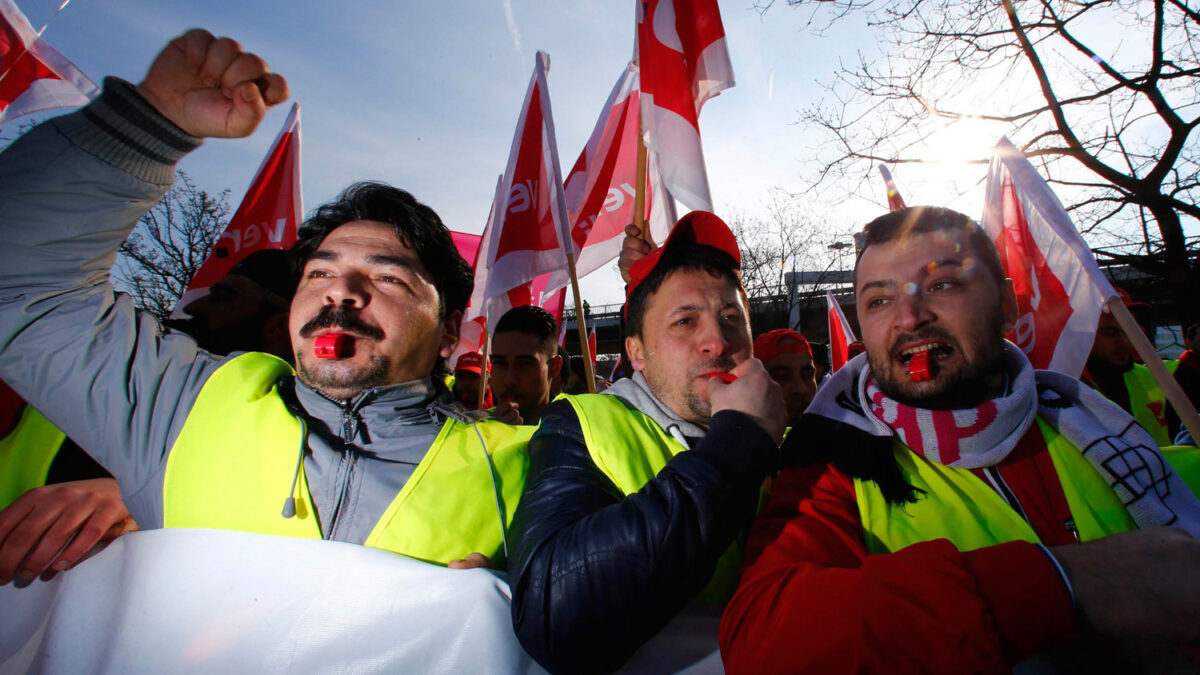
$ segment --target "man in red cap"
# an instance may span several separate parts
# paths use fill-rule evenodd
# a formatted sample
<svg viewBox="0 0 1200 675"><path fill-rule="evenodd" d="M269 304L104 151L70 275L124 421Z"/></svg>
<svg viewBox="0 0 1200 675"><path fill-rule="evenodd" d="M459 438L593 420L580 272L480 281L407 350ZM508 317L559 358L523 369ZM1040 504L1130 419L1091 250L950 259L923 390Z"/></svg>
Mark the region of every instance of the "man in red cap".
<svg viewBox="0 0 1200 675"><path fill-rule="evenodd" d="M763 364L774 381L781 387L787 409L788 426L792 426L812 401L817 389L812 349L805 336L793 330L784 328L769 331L759 336L754 343L754 354Z"/></svg>
<svg viewBox="0 0 1200 675"><path fill-rule="evenodd" d="M627 289L625 346L635 373L602 393L565 396L548 405L529 446L532 469L514 521L509 576L512 586L514 628L527 651L551 672L615 670L694 599L706 604L710 629L735 581L741 552L738 537L755 512L763 479L773 466L786 415L780 390L752 354L748 302L740 278L740 253L733 235L719 217L696 211L679 220L665 244L632 264ZM656 669L671 670L670 664L656 663Z"/></svg>
<svg viewBox="0 0 1200 675"><path fill-rule="evenodd" d="M1178 419L1169 408L1165 395L1147 366L1135 362L1133 346L1114 316L1105 309L1101 315L1083 379L1112 401L1131 414L1151 435L1160 446L1170 446L1179 426ZM1148 304L1134 301L1125 289L1115 288L1123 303L1136 317L1150 308ZM1166 364L1172 373L1179 362L1169 360Z"/></svg>
<svg viewBox="0 0 1200 675"><path fill-rule="evenodd" d="M479 390L482 383L482 377L484 362L482 355L475 352L468 352L461 355L456 362L452 391L454 398L468 409L479 409ZM483 405L485 409L493 406L490 387L484 396Z"/></svg>

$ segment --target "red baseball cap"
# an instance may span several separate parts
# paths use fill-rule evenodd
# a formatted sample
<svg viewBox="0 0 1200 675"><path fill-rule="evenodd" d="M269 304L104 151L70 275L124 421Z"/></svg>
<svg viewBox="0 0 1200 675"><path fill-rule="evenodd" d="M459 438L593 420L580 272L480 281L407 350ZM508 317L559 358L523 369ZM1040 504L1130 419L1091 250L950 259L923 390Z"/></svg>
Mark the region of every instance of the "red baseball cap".
<svg viewBox="0 0 1200 675"><path fill-rule="evenodd" d="M1134 301L1128 291L1119 287L1114 287L1114 289L1126 308L1131 310L1137 310L1148 309L1152 306L1147 303L1139 302ZM1107 306L1105 306L1103 310L1104 313L1109 313Z"/></svg>
<svg viewBox="0 0 1200 675"><path fill-rule="evenodd" d="M731 256L739 268L741 257L736 239L726 224L714 214L703 211L693 211L680 218L673 228L664 244L635 262L630 270L630 280L626 288L626 298L627 302L637 288L650 274L658 263L665 251L674 246L707 246L715 248Z"/></svg>
<svg viewBox="0 0 1200 675"><path fill-rule="evenodd" d="M483 371L483 358L481 354L473 352L468 352L461 355L458 359L455 368L455 372L462 371L470 371L481 375ZM490 373L490 366L488 370Z"/></svg>
<svg viewBox="0 0 1200 675"><path fill-rule="evenodd" d="M764 363L783 353L802 352L812 357L812 349L805 336L793 330L784 328L772 330L762 334L755 340L753 348L753 355Z"/></svg>

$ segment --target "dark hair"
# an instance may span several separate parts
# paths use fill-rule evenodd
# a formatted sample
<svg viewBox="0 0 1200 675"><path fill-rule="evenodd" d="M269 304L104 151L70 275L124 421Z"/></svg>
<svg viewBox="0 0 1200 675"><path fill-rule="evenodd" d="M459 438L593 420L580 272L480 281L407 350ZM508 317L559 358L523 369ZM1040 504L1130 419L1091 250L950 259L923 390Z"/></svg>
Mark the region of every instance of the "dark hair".
<svg viewBox="0 0 1200 675"><path fill-rule="evenodd" d="M561 367L559 374L564 387L570 379L570 374L573 368L573 360L581 357L571 357L566 349L561 346L558 346L557 351L558 356L560 356L564 365L570 367Z"/></svg>
<svg viewBox="0 0 1200 675"><path fill-rule="evenodd" d="M392 225L397 236L405 245L412 248L430 276L439 297L439 312L443 317L450 312L464 310L473 288L473 273L471 267L462 257L452 239L449 231L434 211L414 198L410 193L379 182L360 182L348 186L334 201L318 207L299 230L297 243L292 247L297 266L303 267L331 231L350 222L368 220Z"/></svg>
<svg viewBox="0 0 1200 675"><path fill-rule="evenodd" d="M637 286L632 295L627 301L626 322L626 335L632 337L641 337L645 310L650 296L658 289L669 274L677 270L702 270L714 277L724 278L734 284L744 298L746 294L742 283L739 266L732 256L716 248L703 245L677 245L668 248L646 278Z"/></svg>
<svg viewBox="0 0 1200 675"><path fill-rule="evenodd" d="M509 309L498 321L494 333L517 332L534 335L538 340L541 351L545 354L548 360L553 358L557 353L558 326L552 314L544 309L533 305L527 305Z"/></svg>
<svg viewBox="0 0 1200 675"><path fill-rule="evenodd" d="M582 356L570 356L569 369L564 367L563 371L568 373L568 378L570 373L573 373L582 380L586 380L586 371L584 361Z"/></svg>
<svg viewBox="0 0 1200 675"><path fill-rule="evenodd" d="M995 245L987 233L976 223L964 214L946 208L923 206L915 206L890 212L868 223L856 241L858 245L854 273L854 281L856 289L858 264L867 248L874 244L880 244L912 235L955 230L967 234L968 242L975 253L998 284L1003 284L1006 276Z"/></svg>

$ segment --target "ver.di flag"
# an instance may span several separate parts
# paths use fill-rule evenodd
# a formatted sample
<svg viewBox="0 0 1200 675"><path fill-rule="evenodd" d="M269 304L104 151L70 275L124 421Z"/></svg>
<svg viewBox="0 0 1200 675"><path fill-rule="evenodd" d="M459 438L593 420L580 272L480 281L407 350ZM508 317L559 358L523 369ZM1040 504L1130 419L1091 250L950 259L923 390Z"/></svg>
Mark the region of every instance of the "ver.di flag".
<svg viewBox="0 0 1200 675"><path fill-rule="evenodd" d="M23 14L12 0L0 0L0 123L22 116L50 109L83 106L100 93L97 85L69 60L42 40Z"/></svg>
<svg viewBox="0 0 1200 675"><path fill-rule="evenodd" d="M906 208L906 204L901 196L890 172L885 165L879 163L878 168L884 180L887 193L888 208L892 211L899 210Z"/></svg>
<svg viewBox="0 0 1200 675"><path fill-rule="evenodd" d="M1081 374L1092 345L1103 304L1116 294L1054 193L1021 152L1006 138L1002 138L993 151L986 182L986 200L981 224L996 244L1006 275L1013 280L1017 296L1019 317L1014 331L1008 336L1030 359L1035 368L1056 370L1077 378Z"/></svg>
<svg viewBox="0 0 1200 675"><path fill-rule="evenodd" d="M692 210L713 211L702 149L698 118L703 103L735 84L717 0L645 0L637 2L637 54L640 78L643 137L647 150L657 153L662 179L671 195Z"/></svg>
<svg viewBox="0 0 1200 675"><path fill-rule="evenodd" d="M212 250L176 306L176 314L195 299L204 295L213 284L223 279L236 264L255 251L270 249L287 249L295 243L303 212L300 170L300 110L298 104L293 104L290 113L224 233L219 237Z"/></svg>
<svg viewBox="0 0 1200 675"><path fill-rule="evenodd" d="M850 344L856 341L856 337L839 304L834 297L831 291L826 290L830 358L831 368L834 373L841 368L849 359Z"/></svg>
<svg viewBox="0 0 1200 675"><path fill-rule="evenodd" d="M576 256L576 274L581 278L611 262L619 255L626 225L634 222L639 99L637 67L630 62L616 83L608 98L586 145L566 178L564 188L572 243ZM663 241L676 220L673 200L666 192L658 173L657 158L652 157L648 165L646 206L652 241ZM554 289L568 284L569 274L565 268L552 273L548 287Z"/></svg>

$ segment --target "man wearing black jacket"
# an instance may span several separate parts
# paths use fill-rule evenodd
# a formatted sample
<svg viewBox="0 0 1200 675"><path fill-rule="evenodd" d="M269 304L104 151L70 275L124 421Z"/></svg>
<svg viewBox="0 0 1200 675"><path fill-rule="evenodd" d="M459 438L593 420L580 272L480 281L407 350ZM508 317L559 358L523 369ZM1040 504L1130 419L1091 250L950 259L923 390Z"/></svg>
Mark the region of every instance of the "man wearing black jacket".
<svg viewBox="0 0 1200 675"><path fill-rule="evenodd" d="M753 518L763 480L772 465L787 417L780 389L753 357L748 305L739 274L740 254L732 232L713 214L695 211L681 219L664 245L633 264L626 293L627 348L636 374L600 394L563 397L548 406L530 443L531 471L509 540L517 542L509 564L515 631L529 653L552 672L614 671L691 602L719 610L735 583L740 557L739 535Z"/></svg>

